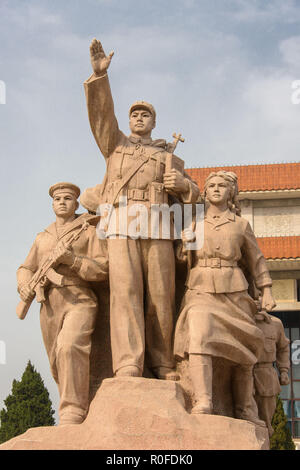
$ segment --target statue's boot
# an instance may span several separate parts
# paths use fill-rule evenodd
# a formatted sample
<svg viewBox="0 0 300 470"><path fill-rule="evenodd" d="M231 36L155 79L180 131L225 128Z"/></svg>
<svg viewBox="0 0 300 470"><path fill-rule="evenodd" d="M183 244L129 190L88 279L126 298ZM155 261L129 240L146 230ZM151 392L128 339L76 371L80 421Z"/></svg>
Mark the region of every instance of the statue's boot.
<svg viewBox="0 0 300 470"><path fill-rule="evenodd" d="M81 424L85 419L85 415L82 415L70 412L65 412L61 417L60 415L59 426L74 424Z"/></svg>
<svg viewBox="0 0 300 470"><path fill-rule="evenodd" d="M120 376L133 377L140 377L142 376L142 372L138 367L133 365L134 366L125 366L121 368L116 371L115 376L120 377Z"/></svg>
<svg viewBox="0 0 300 470"><path fill-rule="evenodd" d="M169 380L176 381L180 379L180 376L176 373L175 369L174 369L167 367L155 367L157 368L153 368L153 374L159 379L165 380Z"/></svg>
<svg viewBox="0 0 300 470"><path fill-rule="evenodd" d="M235 418L249 421L257 425L262 426L266 426L265 422L258 418L258 411L253 392L254 391L253 376L253 366L243 365L239 365L235 367L233 378L232 386L233 394L233 398L235 414Z"/></svg>
<svg viewBox="0 0 300 470"><path fill-rule="evenodd" d="M207 355L199 354L189 354L189 368L190 376L192 383L194 391L196 403L195 404L191 411L192 414L213 414L212 395L212 360L211 356Z"/></svg>

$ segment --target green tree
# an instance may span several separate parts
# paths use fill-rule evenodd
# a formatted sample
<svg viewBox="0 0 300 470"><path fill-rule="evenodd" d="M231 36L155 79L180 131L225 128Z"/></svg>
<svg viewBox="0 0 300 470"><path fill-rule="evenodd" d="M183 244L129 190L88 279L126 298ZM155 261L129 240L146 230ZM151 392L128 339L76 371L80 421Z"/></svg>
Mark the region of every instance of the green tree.
<svg viewBox="0 0 300 470"><path fill-rule="evenodd" d="M272 425L274 432L270 440L270 450L295 450L295 445L292 439L291 433L288 427L287 418L284 412L282 401L278 395L277 398L276 409L272 421Z"/></svg>
<svg viewBox="0 0 300 470"><path fill-rule="evenodd" d="M0 428L0 444L14 437L23 433L29 428L41 426L52 426L56 423L53 417L54 412L47 388L45 388L43 380L29 360L20 381L14 380L12 386L12 392L4 401L5 407L0 412L1 427Z"/></svg>

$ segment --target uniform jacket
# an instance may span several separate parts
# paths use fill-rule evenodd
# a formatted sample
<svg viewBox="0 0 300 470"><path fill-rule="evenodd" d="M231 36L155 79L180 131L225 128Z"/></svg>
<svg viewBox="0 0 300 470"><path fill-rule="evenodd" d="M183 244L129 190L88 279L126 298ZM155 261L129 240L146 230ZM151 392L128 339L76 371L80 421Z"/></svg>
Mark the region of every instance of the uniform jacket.
<svg viewBox="0 0 300 470"><path fill-rule="evenodd" d="M140 161L143 165L130 179L119 194L126 197L129 205L140 203L149 208L151 204L159 204L168 203L168 195L163 188L163 175L165 171L165 163L168 152L166 151L167 145L165 140L139 139L132 136L128 137L119 129L117 120L114 111L114 106L107 74L100 77L91 76L84 84L89 118L92 131L96 141L107 163L107 169L103 184L100 203L116 204L115 196L118 185L126 176L132 167ZM184 173L189 186L189 191L180 195L181 202L190 203L196 202L199 196L199 187ZM117 229L117 233L121 233L122 229Z"/></svg>
<svg viewBox="0 0 300 470"><path fill-rule="evenodd" d="M254 380L256 393L261 396L275 396L280 393L281 389L277 372L273 366L275 364L280 373L283 370L287 371L290 367L290 361L289 340L285 335L283 325L280 319L276 318L275 316L269 315L271 321L269 324L265 321L258 321L256 325L260 328L264 335L264 347L258 358L258 363L254 370Z"/></svg>
<svg viewBox="0 0 300 470"><path fill-rule="evenodd" d="M255 236L247 220L236 215L228 209L220 218L214 218L207 214L204 221L204 242L203 247L190 253L192 266L186 284L188 288L210 293L229 293L242 291L248 289L248 283L240 266L241 261L246 266L255 282L257 287L271 286L272 282L262 253L258 246ZM201 266L202 260L216 258L216 267L205 267ZM222 261L218 260L225 260L229 266L222 266Z"/></svg>
<svg viewBox="0 0 300 470"><path fill-rule="evenodd" d="M73 233L79 230L84 221L88 221L90 225L87 230L80 234L80 238L73 243L72 248L76 258L73 266L68 266L62 264L55 268L56 272L64 276L64 285L68 286L73 285L88 287L88 281L102 281L106 279L108 275L108 260L106 253L104 242L99 240L97 236L94 224L100 219L87 213L76 217L74 221L66 225L65 231L58 237L56 230L56 224L52 223L45 231L38 234L24 263L19 267L17 273L18 291L24 283L28 283L33 275L47 258L60 240L66 241L71 237Z"/></svg>

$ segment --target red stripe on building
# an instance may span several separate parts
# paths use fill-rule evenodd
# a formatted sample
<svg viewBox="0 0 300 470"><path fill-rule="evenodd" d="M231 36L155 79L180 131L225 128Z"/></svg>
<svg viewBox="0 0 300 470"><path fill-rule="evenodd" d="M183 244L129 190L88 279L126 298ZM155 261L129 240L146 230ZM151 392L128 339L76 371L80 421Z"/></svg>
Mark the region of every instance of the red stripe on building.
<svg viewBox="0 0 300 470"><path fill-rule="evenodd" d="M223 170L235 172L238 178L239 191L262 191L277 190L300 189L300 163L284 163L282 164L267 164L257 165L235 166L214 167L206 168L191 168L186 170L193 180L196 181L201 191L203 191L205 178L212 172Z"/></svg>
<svg viewBox="0 0 300 470"><path fill-rule="evenodd" d="M287 236L283 237L271 237L257 238L257 241L260 248L266 259L271 259L294 258L300 258L300 236Z"/></svg>

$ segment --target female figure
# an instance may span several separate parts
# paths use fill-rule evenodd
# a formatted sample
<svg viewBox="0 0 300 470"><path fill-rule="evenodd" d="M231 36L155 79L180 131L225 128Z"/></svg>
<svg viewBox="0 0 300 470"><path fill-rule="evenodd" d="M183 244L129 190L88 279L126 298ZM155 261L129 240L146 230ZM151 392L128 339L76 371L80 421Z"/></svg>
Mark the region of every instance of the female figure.
<svg viewBox="0 0 300 470"><path fill-rule="evenodd" d="M237 199L238 192L236 175L231 172L220 171L209 175L205 183L204 194L207 207L204 222L204 243L202 248L188 253L192 257L190 270L186 284L187 288L183 302L183 306L176 325L174 351L176 356L183 357L189 354L189 370L196 400L192 413L212 413L213 408L212 401L212 357L220 357L231 361L233 366L233 381L232 385L234 412L236 418L249 420L261 424L253 407L253 366L257 361L257 356L263 346L263 337L256 325L254 317L257 308L255 302L248 293L248 283L240 266L243 264L250 273L262 296L262 308L270 310L275 306L271 290L272 282L264 259L248 221L241 217Z"/></svg>

